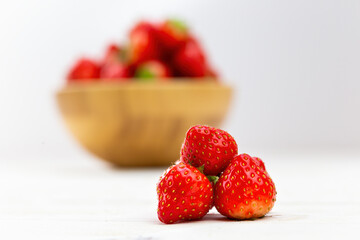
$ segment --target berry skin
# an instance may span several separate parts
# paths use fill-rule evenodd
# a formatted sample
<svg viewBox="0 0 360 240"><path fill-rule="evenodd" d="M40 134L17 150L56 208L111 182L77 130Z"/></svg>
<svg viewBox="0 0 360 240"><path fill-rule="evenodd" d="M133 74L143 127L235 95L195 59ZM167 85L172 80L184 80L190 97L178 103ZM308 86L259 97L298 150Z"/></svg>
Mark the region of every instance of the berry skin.
<svg viewBox="0 0 360 240"><path fill-rule="evenodd" d="M113 80L122 81L128 81L130 76L129 68L124 63L117 61L118 62L114 61L110 62L106 63L108 64L103 65L100 74L100 78L104 79L106 81L115 81Z"/></svg>
<svg viewBox="0 0 360 240"><path fill-rule="evenodd" d="M176 51L172 61L174 69L175 69L178 76L195 77L202 77L206 76L207 70L207 64L206 60L205 55L199 43L193 38L190 38Z"/></svg>
<svg viewBox="0 0 360 240"><path fill-rule="evenodd" d="M77 82L82 81L92 81L99 78L100 70L100 66L94 61L90 59L86 58L81 58L83 59L78 60L75 65L71 68L67 76L67 80L70 82L77 81Z"/></svg>
<svg viewBox="0 0 360 240"><path fill-rule="evenodd" d="M153 59L157 59L160 57L161 53L158 42L158 31L157 27L150 23L146 22L140 22L130 31L129 40L130 40L128 52L128 61L132 64L136 65L145 61Z"/></svg>
<svg viewBox="0 0 360 240"><path fill-rule="evenodd" d="M252 157L254 162L259 166L261 170L266 171L266 169L264 163L260 158L256 157Z"/></svg>
<svg viewBox="0 0 360 240"><path fill-rule="evenodd" d="M204 175L218 175L227 167L230 162L238 153L238 148L234 138L230 134L223 130L207 126L197 125L190 128L186 134L186 137L182 146L180 156L182 161L196 167L204 166Z"/></svg>
<svg viewBox="0 0 360 240"><path fill-rule="evenodd" d="M157 185L158 205L158 217L160 221L167 224L185 220L192 220L199 219L206 215L213 203L213 189L209 180L197 169L187 164L181 162L176 165L171 166L163 175L160 179Z"/></svg>
<svg viewBox="0 0 360 240"><path fill-rule="evenodd" d="M143 63L137 68L135 73L135 77L143 79L165 78L167 78L171 76L171 71L169 67L164 63L160 61L156 60L152 60Z"/></svg>
<svg viewBox="0 0 360 240"><path fill-rule="evenodd" d="M252 157L247 154L241 154L233 159L219 179L215 187L215 198L214 200L216 209L223 215L231 219L249 219L261 217L268 213L272 208L276 200L276 192L274 184L267 172L259 167Z"/></svg>
<svg viewBox="0 0 360 240"><path fill-rule="evenodd" d="M159 41L163 48L167 51L173 51L179 47L184 43L185 43L188 37L189 37L188 28L182 21L175 19L169 19L160 24L159 31Z"/></svg>
<svg viewBox="0 0 360 240"><path fill-rule="evenodd" d="M102 63L100 74L100 78L105 81L128 81L131 76L131 67L127 64L125 62L125 55L124 57L125 52L123 48L122 50L118 45L114 44L110 44L107 49L103 60Z"/></svg>
<svg viewBox="0 0 360 240"><path fill-rule="evenodd" d="M107 47L103 61L103 64L111 63L115 62L119 62L121 58L121 50L119 46L115 44L111 44Z"/></svg>

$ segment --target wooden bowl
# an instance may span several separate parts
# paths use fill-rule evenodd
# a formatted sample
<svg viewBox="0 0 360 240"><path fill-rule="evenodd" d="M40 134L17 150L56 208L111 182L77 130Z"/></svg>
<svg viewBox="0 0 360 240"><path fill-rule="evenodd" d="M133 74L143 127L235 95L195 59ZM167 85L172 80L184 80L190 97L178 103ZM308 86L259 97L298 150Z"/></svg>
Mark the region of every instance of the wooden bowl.
<svg viewBox="0 0 360 240"><path fill-rule="evenodd" d="M167 165L179 159L180 148L187 130L191 126L197 124L205 124L217 127L221 124L228 110L232 92L230 87L215 82L201 81L175 81L151 83L134 81L122 83L93 82L85 84L69 84L57 92L57 102L67 126L78 141L90 152L104 160L119 166L154 166Z"/></svg>

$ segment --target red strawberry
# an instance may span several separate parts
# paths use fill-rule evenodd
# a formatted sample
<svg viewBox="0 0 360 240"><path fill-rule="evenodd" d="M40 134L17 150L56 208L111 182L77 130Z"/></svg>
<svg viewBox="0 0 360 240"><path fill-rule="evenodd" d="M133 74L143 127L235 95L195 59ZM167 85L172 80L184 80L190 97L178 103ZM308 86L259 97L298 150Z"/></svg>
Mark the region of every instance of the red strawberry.
<svg viewBox="0 0 360 240"><path fill-rule="evenodd" d="M131 31L129 37L130 43L128 51L128 57L131 64L136 64L152 59L158 59L162 53L159 49L158 38L157 40L158 34L158 29L153 25L147 22L139 22Z"/></svg>
<svg viewBox="0 0 360 240"><path fill-rule="evenodd" d="M103 66L100 73L100 77L105 80L120 80L125 81L129 80L130 74L129 67L127 66L123 63L119 61L111 61L113 62L109 62Z"/></svg>
<svg viewBox="0 0 360 240"><path fill-rule="evenodd" d="M257 166L259 166L261 170L266 171L266 169L264 163L260 158L256 157L252 157L253 161L255 162Z"/></svg>
<svg viewBox="0 0 360 240"><path fill-rule="evenodd" d="M67 76L67 80L70 81L91 81L99 78L100 70L100 66L94 61L86 58L82 58L72 67Z"/></svg>
<svg viewBox="0 0 360 240"><path fill-rule="evenodd" d="M272 208L276 199L276 193L275 186L267 172L257 165L258 162L250 156L246 154L241 154L232 160L230 164L221 176L215 186L215 208L223 215L232 219L248 219L261 217L268 213Z"/></svg>
<svg viewBox="0 0 360 240"><path fill-rule="evenodd" d="M120 59L120 54L121 52L119 46L115 44L110 44L107 49L104 57L103 62L105 64L111 62L118 62Z"/></svg>
<svg viewBox="0 0 360 240"><path fill-rule="evenodd" d="M221 173L228 165L232 159L236 156L238 152L238 148L236 143L234 139L230 134L223 130L206 126L198 125L190 128L187 133L186 137L181 149L181 160L193 166L198 167L204 165L204 175L217 175Z"/></svg>
<svg viewBox="0 0 360 240"><path fill-rule="evenodd" d="M168 19L160 25L159 30L159 40L162 46L168 51L172 51L180 46L186 41L189 36L187 27L183 22L176 19Z"/></svg>
<svg viewBox="0 0 360 240"><path fill-rule="evenodd" d="M207 66L206 59L204 53L199 44L194 38L189 38L176 52L173 58L172 62L176 71L180 76L193 77L205 77L207 70Z"/></svg>
<svg viewBox="0 0 360 240"><path fill-rule="evenodd" d="M174 223L183 220L192 220L199 219L206 215L212 205L213 199L213 190L210 182L206 177L195 168L187 164L181 162L178 164L170 167L163 175L160 179L157 185L158 205L158 217L161 222L166 223Z"/></svg>
<svg viewBox="0 0 360 240"><path fill-rule="evenodd" d="M156 60L152 60L143 63L136 69L135 76L136 77L144 79L146 78L147 79L152 78L150 79L159 78L167 78L171 76L171 71L170 69L167 65L160 61Z"/></svg>

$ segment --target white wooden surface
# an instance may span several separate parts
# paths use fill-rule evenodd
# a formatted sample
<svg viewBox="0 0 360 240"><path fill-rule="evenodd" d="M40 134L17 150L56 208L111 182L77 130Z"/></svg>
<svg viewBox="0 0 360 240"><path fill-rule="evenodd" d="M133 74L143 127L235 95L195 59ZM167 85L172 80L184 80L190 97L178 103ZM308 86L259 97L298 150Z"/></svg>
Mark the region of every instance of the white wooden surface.
<svg viewBox="0 0 360 240"><path fill-rule="evenodd" d="M219 236L236 237L235 239L262 239L266 237L284 239L340 239L347 237L359 240L360 216L360 155L338 154L325 155L301 154L275 155L262 156L278 190L277 201L274 208L267 217L253 221L230 221L221 216L214 209L201 221L169 225L164 225L158 221L156 213L157 204L155 186L162 169L115 169L90 157L72 159L50 158L24 158L9 159L2 157L0 163L0 239L67 239L99 239L104 240L127 239L191 239L197 237L209 239L225 239Z"/></svg>

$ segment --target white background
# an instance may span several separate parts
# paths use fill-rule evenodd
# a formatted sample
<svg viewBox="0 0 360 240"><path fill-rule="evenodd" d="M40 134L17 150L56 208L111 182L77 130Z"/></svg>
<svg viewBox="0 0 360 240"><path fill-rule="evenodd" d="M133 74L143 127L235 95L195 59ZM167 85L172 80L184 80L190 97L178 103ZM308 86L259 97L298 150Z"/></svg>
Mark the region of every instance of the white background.
<svg viewBox="0 0 360 240"><path fill-rule="evenodd" d="M20 153L33 157L43 154L83 154L65 129L55 105L54 92L63 85L65 72L74 59L82 55L99 56L109 42L123 40L128 29L140 18L161 19L167 16L176 16L186 20L197 36L201 38L211 60L224 77L224 81L238 89L232 108L224 127L236 137L240 147L240 152L267 149L279 152L291 150L298 151L312 150L321 151L335 150L348 151L358 150L360 142L360 1L339 0L273 1L211 1L207 0L149 1L72 1L0 0L0 156L16 156Z"/></svg>
<svg viewBox="0 0 360 240"><path fill-rule="evenodd" d="M358 235L360 204L359 174L360 160L360 0L337 0L258 1L181 0L80 1L70 0L0 0L0 222L0 239L139 239L198 238L217 239L241 236L245 239L262 239L272 237L278 239L341 239ZM214 210L201 221L166 226L158 221L156 212L157 204L155 185L163 169L115 169L97 160L89 161L90 156L80 148L66 130L56 107L53 93L64 84L65 72L75 59L83 55L100 56L108 42L124 40L128 29L140 18L161 19L167 16L176 16L185 19L201 39L213 63L222 74L224 82L235 87L237 93L224 126L237 140L240 152L247 152L263 158L278 192L275 207L266 217L255 221L228 221Z"/></svg>

